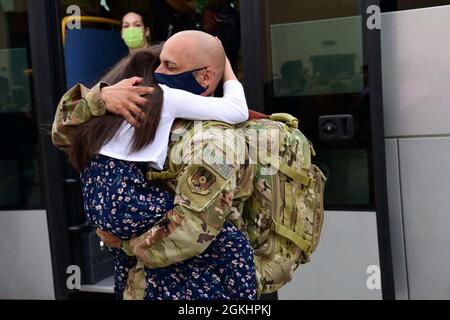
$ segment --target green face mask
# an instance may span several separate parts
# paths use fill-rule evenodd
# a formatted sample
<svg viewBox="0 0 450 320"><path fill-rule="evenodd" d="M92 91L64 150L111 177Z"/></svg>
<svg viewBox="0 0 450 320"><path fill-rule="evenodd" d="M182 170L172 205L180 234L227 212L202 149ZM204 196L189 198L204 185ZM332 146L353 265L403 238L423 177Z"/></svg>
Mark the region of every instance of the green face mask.
<svg viewBox="0 0 450 320"><path fill-rule="evenodd" d="M145 43L145 39L144 30L141 28L129 27L131 28L127 28L122 31L122 37L126 44L130 49L143 48Z"/></svg>

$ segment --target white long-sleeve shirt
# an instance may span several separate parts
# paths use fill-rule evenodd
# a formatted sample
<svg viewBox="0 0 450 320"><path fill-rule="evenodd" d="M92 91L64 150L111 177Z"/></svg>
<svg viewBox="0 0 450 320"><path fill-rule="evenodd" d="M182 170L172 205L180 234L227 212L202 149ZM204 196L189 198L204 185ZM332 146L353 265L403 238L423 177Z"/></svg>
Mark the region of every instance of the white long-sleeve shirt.
<svg viewBox="0 0 450 320"><path fill-rule="evenodd" d="M116 159L134 162L149 162L154 169L162 170L164 166L167 155L171 129L175 119L180 118L190 120L214 120L234 124L240 123L246 121L249 115L248 109L242 84L238 81L232 80L224 83L224 98L198 96L183 90L173 89L161 84L164 95L163 105L160 122L156 132L155 139L143 149L137 152L131 152L130 148L134 132L134 128L129 123L125 121L112 139L101 148L99 154L111 157Z"/></svg>

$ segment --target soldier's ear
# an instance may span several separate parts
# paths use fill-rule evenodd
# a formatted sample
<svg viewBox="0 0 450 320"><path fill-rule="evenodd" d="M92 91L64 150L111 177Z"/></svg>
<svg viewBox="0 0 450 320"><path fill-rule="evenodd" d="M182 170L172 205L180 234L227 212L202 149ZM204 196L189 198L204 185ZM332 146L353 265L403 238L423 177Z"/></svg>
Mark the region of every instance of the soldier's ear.
<svg viewBox="0 0 450 320"><path fill-rule="evenodd" d="M198 73L197 80L201 86L205 87L203 88L208 88L212 83L215 75L215 71L211 67L207 67L203 70L200 70Z"/></svg>

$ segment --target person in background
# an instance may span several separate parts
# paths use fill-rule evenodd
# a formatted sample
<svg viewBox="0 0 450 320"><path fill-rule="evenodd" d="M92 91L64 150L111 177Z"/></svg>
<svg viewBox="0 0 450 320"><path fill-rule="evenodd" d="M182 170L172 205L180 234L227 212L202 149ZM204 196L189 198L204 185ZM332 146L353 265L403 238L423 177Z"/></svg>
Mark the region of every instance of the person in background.
<svg viewBox="0 0 450 320"><path fill-rule="evenodd" d="M196 29L196 9L195 0L151 0L150 5L151 19L152 23L151 27L152 33L152 42L163 42L170 38L173 35L181 31Z"/></svg>
<svg viewBox="0 0 450 320"><path fill-rule="evenodd" d="M125 14L122 20L122 30L121 32L122 38L129 49L131 53L141 49L145 49L150 47L150 29L144 20L143 16L134 12L130 12Z"/></svg>
<svg viewBox="0 0 450 320"><path fill-rule="evenodd" d="M282 66L280 71L282 78L282 87L279 94L281 96L297 96L302 95L307 84L307 80L304 73L303 62L299 59L285 62Z"/></svg>
<svg viewBox="0 0 450 320"><path fill-rule="evenodd" d="M238 8L239 6L239 2L235 0L208 0L206 2L201 15L201 22L202 30L220 39L224 47L226 53L234 70L238 68L238 60L240 48L240 16Z"/></svg>
<svg viewBox="0 0 450 320"><path fill-rule="evenodd" d="M9 79L0 75L0 112L4 112L8 110L8 109L12 109L13 105L13 101L11 93L11 89L9 81Z"/></svg>

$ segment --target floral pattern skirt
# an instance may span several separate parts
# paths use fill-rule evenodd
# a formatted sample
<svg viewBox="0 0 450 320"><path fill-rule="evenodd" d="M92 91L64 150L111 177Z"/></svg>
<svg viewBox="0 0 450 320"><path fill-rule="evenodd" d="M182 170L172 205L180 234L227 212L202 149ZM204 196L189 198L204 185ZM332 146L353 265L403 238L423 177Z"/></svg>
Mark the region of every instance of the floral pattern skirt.
<svg viewBox="0 0 450 320"><path fill-rule="evenodd" d="M145 299L154 300L256 300L256 276L252 249L246 237L229 222L225 222L223 229L207 249L199 255L187 260L159 269L145 269L146 286L145 291ZM105 231L125 240L141 235L147 231L157 222L164 218L165 214L173 208L173 199L167 191L162 188L147 182L137 163L123 161L100 155L97 155L81 173L81 180L85 213L89 221ZM136 263L136 258L127 256L121 249L110 249L115 259L115 267L114 274L116 299L122 299L129 271Z"/></svg>

